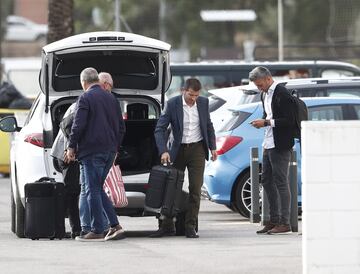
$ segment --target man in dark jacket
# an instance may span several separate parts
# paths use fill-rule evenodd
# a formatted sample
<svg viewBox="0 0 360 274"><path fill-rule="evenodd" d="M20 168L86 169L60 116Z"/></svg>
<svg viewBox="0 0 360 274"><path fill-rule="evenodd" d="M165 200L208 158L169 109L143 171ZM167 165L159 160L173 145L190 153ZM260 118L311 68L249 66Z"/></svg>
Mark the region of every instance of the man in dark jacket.
<svg viewBox="0 0 360 274"><path fill-rule="evenodd" d="M69 140L65 161L71 161L75 160L75 153L80 163L80 173L85 185L88 202L91 214L91 231L85 235L75 239L85 241L99 241L104 240L103 219L102 214L104 209L108 218L111 227L105 239L106 240L123 238L124 234L111 203L103 189L103 185L106 177L114 161L115 156L121 144L125 131L125 127L120 106L114 95L103 90L100 85L97 71L93 68L86 68L81 72L80 77L82 87L85 92L79 97L76 107L74 119Z"/></svg>
<svg viewBox="0 0 360 274"><path fill-rule="evenodd" d="M249 74L249 79L257 86L261 93L264 110L262 119L252 120L252 125L257 128L265 127L265 134L263 144L262 183L264 189L269 200L270 212L270 223L256 233L260 234L280 234L292 232L289 224L290 220L290 192L288 178L288 174L291 151L294 144L295 114L293 101L289 92L284 86L279 85L274 81L270 72L266 67L255 67Z"/></svg>
<svg viewBox="0 0 360 274"><path fill-rule="evenodd" d="M209 99L200 96L201 84L197 79L189 78L185 83L182 94L170 99L167 103L166 109L159 119L155 131L155 137L162 164L173 162L174 167L184 171L187 167L189 178L189 205L185 220L185 233L187 238L197 238L198 236L195 230L200 204L201 187L203 183L203 177L205 161L209 159L209 150L211 151L211 160L216 160L217 156L216 151L216 146L214 129L209 114ZM168 219L164 219L161 228L151 237L159 237L175 234L175 230L173 220ZM173 139L172 137L170 148L168 148L168 126L171 125Z"/></svg>

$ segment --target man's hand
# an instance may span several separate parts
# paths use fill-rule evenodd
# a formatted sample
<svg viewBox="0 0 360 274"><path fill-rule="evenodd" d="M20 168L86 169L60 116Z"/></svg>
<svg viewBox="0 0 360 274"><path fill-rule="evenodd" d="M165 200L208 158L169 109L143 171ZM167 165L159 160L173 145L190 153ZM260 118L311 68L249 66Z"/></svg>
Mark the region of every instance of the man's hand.
<svg viewBox="0 0 360 274"><path fill-rule="evenodd" d="M170 156L168 152L164 152L161 156L161 164L166 164L171 163Z"/></svg>
<svg viewBox="0 0 360 274"><path fill-rule="evenodd" d="M211 156L212 154L211 159L213 161L215 161L217 158L217 154L216 150L211 150Z"/></svg>
<svg viewBox="0 0 360 274"><path fill-rule="evenodd" d="M68 164L73 161L75 161L75 153L74 149L70 148L67 148L67 149L64 154L64 162Z"/></svg>
<svg viewBox="0 0 360 274"><path fill-rule="evenodd" d="M258 120L253 120L250 124L256 128L260 128L265 126L265 119L256 119Z"/></svg>

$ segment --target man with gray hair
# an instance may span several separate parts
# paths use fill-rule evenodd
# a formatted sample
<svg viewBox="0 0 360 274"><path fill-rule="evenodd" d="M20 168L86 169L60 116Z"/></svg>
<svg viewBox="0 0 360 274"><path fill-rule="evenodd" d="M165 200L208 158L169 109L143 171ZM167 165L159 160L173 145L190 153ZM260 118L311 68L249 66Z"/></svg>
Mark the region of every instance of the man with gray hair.
<svg viewBox="0 0 360 274"><path fill-rule="evenodd" d="M99 82L104 90L111 92L113 87L113 81L112 77L109 73L105 72L100 72L98 76L99 78Z"/></svg>
<svg viewBox="0 0 360 274"><path fill-rule="evenodd" d="M74 119L69 138L69 143L64 161L67 162L75 160L75 153L80 163L80 173L81 179L84 183L88 203L91 215L91 230L84 236L76 237L77 240L84 241L104 241L103 220L103 210L105 210L107 216L111 227L104 240L120 239L124 237L124 232L117 219L115 211L103 188L104 181L114 161L115 156L122 142L125 132L125 126L122 118L120 105L114 95L108 92L104 92L100 85L97 71L93 68L85 68L80 75L80 79L82 87L85 92L80 96L77 102Z"/></svg>
<svg viewBox="0 0 360 274"><path fill-rule="evenodd" d="M255 67L249 74L249 78L257 87L261 92L261 98L264 110L262 119L258 119L251 122L254 127L259 128L265 127L265 134L263 143L262 184L269 200L270 212L270 223L265 225L265 227L257 232L259 234L283 234L291 232L290 224L290 192L288 178L289 165L292 147L294 146L294 130L296 126L293 100L289 91L283 86L274 81L270 72L266 67Z"/></svg>

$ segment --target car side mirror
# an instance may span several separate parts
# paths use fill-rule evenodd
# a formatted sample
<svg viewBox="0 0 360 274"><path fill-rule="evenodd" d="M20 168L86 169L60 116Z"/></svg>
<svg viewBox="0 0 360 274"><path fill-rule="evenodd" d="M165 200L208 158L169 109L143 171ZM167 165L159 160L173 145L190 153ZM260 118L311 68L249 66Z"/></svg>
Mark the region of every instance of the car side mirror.
<svg viewBox="0 0 360 274"><path fill-rule="evenodd" d="M21 128L19 127L18 126L16 118L13 116L9 116L2 118L0 121L0 130L4 132L13 132L20 131Z"/></svg>

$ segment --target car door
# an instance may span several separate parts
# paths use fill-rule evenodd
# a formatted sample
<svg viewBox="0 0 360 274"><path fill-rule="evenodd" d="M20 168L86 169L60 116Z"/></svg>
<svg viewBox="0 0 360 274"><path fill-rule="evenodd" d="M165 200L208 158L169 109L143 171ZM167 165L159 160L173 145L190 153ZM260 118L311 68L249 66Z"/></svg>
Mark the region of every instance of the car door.
<svg viewBox="0 0 360 274"><path fill-rule="evenodd" d="M308 107L308 111L309 121L338 121L345 120L360 119L360 105L356 105L347 103L331 103L333 104L316 105ZM301 181L301 157L299 141L297 139L296 146L297 155L298 171L298 177ZM301 186L302 185L298 184L298 188L299 200L301 197ZM357 115L357 117L354 116Z"/></svg>

